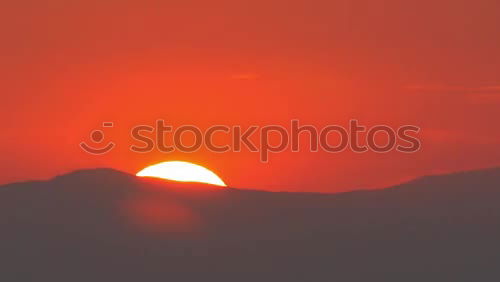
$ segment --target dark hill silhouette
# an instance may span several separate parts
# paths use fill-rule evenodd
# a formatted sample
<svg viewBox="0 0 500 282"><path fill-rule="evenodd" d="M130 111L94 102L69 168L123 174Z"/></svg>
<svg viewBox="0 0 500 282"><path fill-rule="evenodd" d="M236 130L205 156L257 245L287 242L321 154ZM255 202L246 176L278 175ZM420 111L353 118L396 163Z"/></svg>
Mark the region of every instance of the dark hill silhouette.
<svg viewBox="0 0 500 282"><path fill-rule="evenodd" d="M500 168L426 177L385 189L334 194L298 193L279 193L222 188L196 184L182 184L155 179L145 179L110 169L81 170L46 181L18 183L0 187L0 281L274 281L498 281L500 274Z"/></svg>

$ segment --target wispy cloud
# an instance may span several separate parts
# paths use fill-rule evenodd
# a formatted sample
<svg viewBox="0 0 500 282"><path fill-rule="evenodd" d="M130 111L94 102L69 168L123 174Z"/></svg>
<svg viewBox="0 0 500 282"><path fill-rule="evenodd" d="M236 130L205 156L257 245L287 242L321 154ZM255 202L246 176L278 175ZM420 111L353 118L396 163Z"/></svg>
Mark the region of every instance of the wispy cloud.
<svg viewBox="0 0 500 282"><path fill-rule="evenodd" d="M412 85L405 86L406 90L408 90L420 93L438 95L452 95L464 98L474 102L495 103L500 102L500 85L496 85L476 86L471 87L456 85L435 85L417 84Z"/></svg>
<svg viewBox="0 0 500 282"><path fill-rule="evenodd" d="M481 90L487 91L491 91L500 92L500 85L495 85L497 86L488 86L478 88Z"/></svg>
<svg viewBox="0 0 500 282"><path fill-rule="evenodd" d="M255 80L259 78L260 76L258 74L254 73L238 73L240 74L235 74L231 76L231 79L236 80Z"/></svg>

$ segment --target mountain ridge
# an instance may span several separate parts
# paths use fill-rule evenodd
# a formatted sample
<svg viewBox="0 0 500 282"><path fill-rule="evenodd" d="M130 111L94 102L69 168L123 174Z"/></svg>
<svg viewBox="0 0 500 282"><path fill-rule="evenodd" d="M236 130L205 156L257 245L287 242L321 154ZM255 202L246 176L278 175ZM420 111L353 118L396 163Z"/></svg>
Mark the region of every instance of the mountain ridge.
<svg viewBox="0 0 500 282"><path fill-rule="evenodd" d="M31 182L0 187L0 225L2 229L0 244L0 281L122 281L222 281L361 281L397 282L494 280L500 277L500 246L497 242L500 235L500 170L492 169L420 180L394 188L334 194L272 192L193 186L155 179L141 178L114 170L91 170L79 171L42 182Z"/></svg>
<svg viewBox="0 0 500 282"><path fill-rule="evenodd" d="M277 193L315 194L324 195L340 195L353 193L377 191L400 188L406 186L424 186L435 181L442 182L442 180L448 180L451 178L458 178L465 179L470 176L479 177L485 177L494 178L500 175L500 167L492 167L490 168L476 169L438 174L433 174L420 176L408 181L384 187L354 190L343 192L335 192L331 193L323 192L312 192L302 191L298 192L286 191L267 191L262 189L227 187L222 189L245 191ZM46 180L31 180L4 184L0 186L0 190L4 187L17 186L21 186L27 184L45 183L53 181L59 181L63 179L77 178L81 180L90 178L99 181L94 177L101 177L118 179L120 178L142 180L153 182L160 184L179 186L194 186L198 185L208 187L214 187L213 185L191 182L179 182L150 177L142 178L126 172L112 168L104 167L97 167L99 168L80 169L56 176Z"/></svg>

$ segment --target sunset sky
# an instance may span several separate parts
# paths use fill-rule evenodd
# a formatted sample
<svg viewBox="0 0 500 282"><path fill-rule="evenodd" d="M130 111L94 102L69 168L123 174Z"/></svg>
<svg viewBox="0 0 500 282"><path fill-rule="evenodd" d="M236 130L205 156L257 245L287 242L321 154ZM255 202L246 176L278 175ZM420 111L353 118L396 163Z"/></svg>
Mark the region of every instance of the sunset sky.
<svg viewBox="0 0 500 282"><path fill-rule="evenodd" d="M206 166L221 176L229 186L280 191L309 191L332 192L382 187L408 180L422 175L496 166L500 165L500 50L500 2L495 0L351 1L347 0L159 1L61 1L2 1L0 5L0 85L1 95L0 184L18 181L45 179L77 169L99 167L110 167L132 173L152 164L168 160L185 160ZM176 125L190 124L205 128L217 124L242 126L276 124L288 126L291 119L299 119L301 124L324 126L328 124L346 125L351 118L365 125L386 124L394 127L409 124L421 127L422 150L412 154L393 152L385 154L344 152L333 154L325 152L284 152L272 155L268 163L260 162L258 153L246 152L217 154L203 149L195 153L135 153L130 151L129 128L139 124L153 125L158 118ZM105 130L105 139L117 143L117 148L106 155L96 156L83 152L78 144L89 139L89 133L105 121L114 121L115 128Z"/></svg>

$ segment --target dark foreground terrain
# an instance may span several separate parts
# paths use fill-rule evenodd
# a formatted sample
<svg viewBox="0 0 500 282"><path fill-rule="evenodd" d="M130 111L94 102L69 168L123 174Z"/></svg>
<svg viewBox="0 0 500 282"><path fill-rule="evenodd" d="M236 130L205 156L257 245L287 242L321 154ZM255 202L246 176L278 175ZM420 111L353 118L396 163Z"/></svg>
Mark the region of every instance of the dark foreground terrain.
<svg viewBox="0 0 500 282"><path fill-rule="evenodd" d="M0 187L0 281L46 281L50 282L127 281L285 281L396 281L400 282L419 281L500 281L500 168L423 178L388 189L328 195L301 193L277 193L215 188L199 185L179 184L150 179L139 179L134 176L108 169L77 171L45 182L19 183Z"/></svg>

